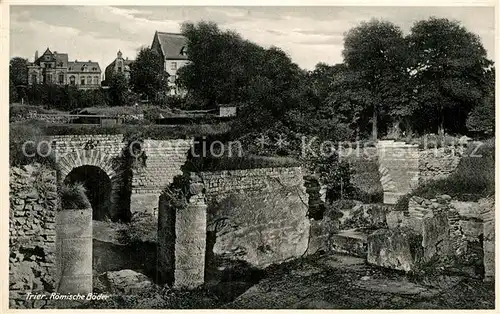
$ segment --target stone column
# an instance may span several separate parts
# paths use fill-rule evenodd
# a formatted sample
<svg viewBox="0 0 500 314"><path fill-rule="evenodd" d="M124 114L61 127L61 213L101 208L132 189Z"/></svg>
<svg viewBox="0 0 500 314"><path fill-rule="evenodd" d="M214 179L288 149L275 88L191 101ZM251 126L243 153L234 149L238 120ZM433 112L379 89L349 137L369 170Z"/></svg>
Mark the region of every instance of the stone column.
<svg viewBox="0 0 500 314"><path fill-rule="evenodd" d="M395 204L401 196L405 195L417 186L419 173L419 160L418 145L412 145L401 142L395 142L391 140L389 141L379 141L377 144L377 150L379 162L379 169L381 176L381 182L384 192L384 204Z"/></svg>
<svg viewBox="0 0 500 314"><path fill-rule="evenodd" d="M160 281L166 282L176 288L194 288L204 283L206 240L206 214L207 206L205 202L203 191L204 187L200 177L195 174L191 174L186 189L188 193L182 196L181 201L185 203L180 206L171 201L174 196L163 193L160 197L159 205L158 236L158 273Z"/></svg>
<svg viewBox="0 0 500 314"><path fill-rule="evenodd" d="M86 294L92 292L92 207L85 209L65 209L58 212L56 220L56 245L57 249L58 281L56 291L65 294Z"/></svg>

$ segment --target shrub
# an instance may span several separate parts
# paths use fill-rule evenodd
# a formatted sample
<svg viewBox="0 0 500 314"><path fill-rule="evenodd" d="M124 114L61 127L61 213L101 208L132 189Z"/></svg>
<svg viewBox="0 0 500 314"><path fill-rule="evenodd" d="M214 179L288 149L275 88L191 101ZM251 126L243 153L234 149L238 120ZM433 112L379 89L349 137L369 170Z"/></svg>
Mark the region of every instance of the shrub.
<svg viewBox="0 0 500 314"><path fill-rule="evenodd" d="M30 133L32 128L36 128L37 132L42 136L65 135L100 134L124 134L127 138L131 134L136 134L144 139L155 139L159 140L189 138L213 134L219 134L226 133L229 129L228 123L221 123L213 125L208 125L204 124L198 125L183 125L169 126L145 124L140 127L136 125L129 125L125 124L117 125L106 125L108 126L94 125L50 124L46 122L33 120L11 123L10 128L11 136L19 131L22 133Z"/></svg>
<svg viewBox="0 0 500 314"><path fill-rule="evenodd" d="M70 184L62 184L59 190L61 201L61 205L60 209L62 210L83 209L87 209L92 207L86 195L86 190L83 184L78 182Z"/></svg>
<svg viewBox="0 0 500 314"><path fill-rule="evenodd" d="M43 129L44 123L36 120L29 120L22 123L14 123L10 124L9 133L9 162L11 166L20 166L37 162L54 169L56 168L55 157L49 150L50 137L46 135Z"/></svg>

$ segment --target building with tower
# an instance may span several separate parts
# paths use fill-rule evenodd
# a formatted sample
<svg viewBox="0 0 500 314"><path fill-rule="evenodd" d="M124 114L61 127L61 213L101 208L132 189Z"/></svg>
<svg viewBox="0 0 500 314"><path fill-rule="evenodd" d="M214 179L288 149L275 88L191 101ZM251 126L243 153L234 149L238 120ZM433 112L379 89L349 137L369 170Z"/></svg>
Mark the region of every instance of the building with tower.
<svg viewBox="0 0 500 314"><path fill-rule="evenodd" d="M115 60L106 67L105 72L105 81L104 85L109 85L109 83L112 79L115 73L123 73L126 79L128 80L130 79L130 75L131 65L133 62L133 60L129 60L128 57L124 59L121 51L120 50L117 52L117 56Z"/></svg>
<svg viewBox="0 0 500 314"><path fill-rule="evenodd" d="M88 61L68 61L68 53L51 52L48 47L45 52L38 58L38 51L36 51L34 61L28 65L28 85L41 84L70 85L75 86L81 89L95 89L101 87L101 71L98 62Z"/></svg>

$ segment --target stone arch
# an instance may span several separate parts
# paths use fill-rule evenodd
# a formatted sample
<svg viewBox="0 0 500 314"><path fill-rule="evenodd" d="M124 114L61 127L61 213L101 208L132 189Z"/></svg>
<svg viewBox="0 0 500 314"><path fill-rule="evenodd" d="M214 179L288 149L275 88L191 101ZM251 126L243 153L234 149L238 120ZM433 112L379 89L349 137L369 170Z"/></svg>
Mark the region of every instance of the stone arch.
<svg viewBox="0 0 500 314"><path fill-rule="evenodd" d="M93 166L103 171L107 176L111 184L109 218L114 220L128 216L128 213L123 213L119 210L130 210L128 209L119 208L116 205L119 198L123 179L122 177L123 172L115 161L113 156L100 150L90 149L82 149L70 153L60 157L58 161L59 167L58 179L59 183L63 183L66 178L74 170L86 166Z"/></svg>

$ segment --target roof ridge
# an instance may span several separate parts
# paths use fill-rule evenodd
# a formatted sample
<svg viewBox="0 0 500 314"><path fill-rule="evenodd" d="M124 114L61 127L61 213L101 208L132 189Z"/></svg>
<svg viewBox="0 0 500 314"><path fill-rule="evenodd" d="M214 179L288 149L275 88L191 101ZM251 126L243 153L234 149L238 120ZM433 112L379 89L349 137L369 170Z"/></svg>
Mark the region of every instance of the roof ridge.
<svg viewBox="0 0 500 314"><path fill-rule="evenodd" d="M172 35L185 36L181 33L165 32L159 31L155 31L159 34L165 34Z"/></svg>

